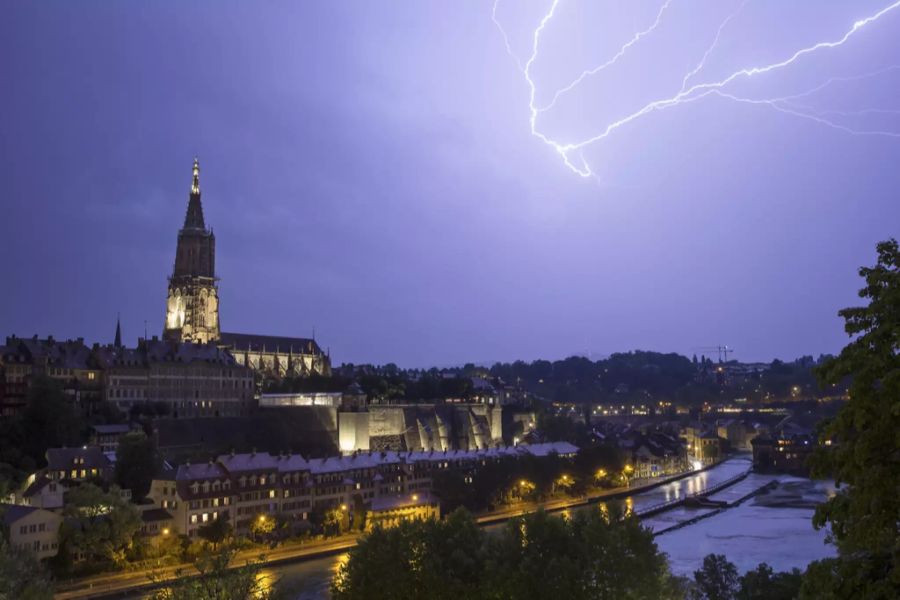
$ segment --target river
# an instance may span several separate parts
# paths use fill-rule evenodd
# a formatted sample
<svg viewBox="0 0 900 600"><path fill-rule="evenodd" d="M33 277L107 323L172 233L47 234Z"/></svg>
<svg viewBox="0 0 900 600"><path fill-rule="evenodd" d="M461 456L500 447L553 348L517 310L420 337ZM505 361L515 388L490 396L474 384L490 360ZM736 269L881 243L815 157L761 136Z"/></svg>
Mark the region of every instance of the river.
<svg viewBox="0 0 900 600"><path fill-rule="evenodd" d="M643 521L646 527L661 533L655 538L659 548L669 556L670 566L674 573L689 576L699 567L704 556L710 553L724 554L743 571L754 568L761 562L766 562L776 570L786 570L794 567L803 568L813 560L835 555L834 547L825 544L825 531L814 531L811 523L812 509L783 506L764 506L753 497L740 505L714 514L714 509L678 507L647 518ZM311 560L265 568L261 575L272 581L278 580L296 600L322 600L328 598L331 579L347 556L347 552ZM707 490L747 470L751 464L747 458L733 458L713 468L620 500L630 509L639 512L649 507ZM786 484L802 487L807 498L823 499L830 490L830 485L794 477L770 475L750 474L747 478L710 496L714 500L734 501L774 479ZM664 530L703 515L712 515L694 523L669 531ZM570 509L574 511L601 510L602 503ZM486 526L487 531L498 530L503 524Z"/></svg>

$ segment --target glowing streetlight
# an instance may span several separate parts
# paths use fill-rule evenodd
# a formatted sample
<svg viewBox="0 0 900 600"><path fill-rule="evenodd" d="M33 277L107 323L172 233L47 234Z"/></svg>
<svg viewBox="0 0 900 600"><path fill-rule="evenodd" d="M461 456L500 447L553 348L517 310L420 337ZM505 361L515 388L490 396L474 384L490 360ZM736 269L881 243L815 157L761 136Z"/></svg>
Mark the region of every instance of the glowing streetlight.
<svg viewBox="0 0 900 600"><path fill-rule="evenodd" d="M414 502L418 501L419 497L418 494L414 494L412 495L412 499Z"/></svg>
<svg viewBox="0 0 900 600"><path fill-rule="evenodd" d="M166 536L169 535L170 531L168 528L163 528L162 531L162 535Z"/></svg>
<svg viewBox="0 0 900 600"><path fill-rule="evenodd" d="M340 508L342 511L346 511L347 509L347 505L345 504L341 504Z"/></svg>

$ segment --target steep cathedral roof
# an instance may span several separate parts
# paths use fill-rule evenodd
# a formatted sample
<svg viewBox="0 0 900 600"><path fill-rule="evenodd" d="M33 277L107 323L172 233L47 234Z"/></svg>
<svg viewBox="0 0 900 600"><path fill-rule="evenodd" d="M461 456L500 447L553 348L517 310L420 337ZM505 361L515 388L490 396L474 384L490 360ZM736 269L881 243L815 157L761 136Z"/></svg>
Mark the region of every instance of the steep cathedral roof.
<svg viewBox="0 0 900 600"><path fill-rule="evenodd" d="M199 162L197 158L194 159L192 182L190 197L184 224L184 229L194 229L205 230L205 224L201 201L201 194L199 184Z"/></svg>
<svg viewBox="0 0 900 600"><path fill-rule="evenodd" d="M270 352L319 355L324 354L315 339L235 333L220 332L219 345L228 347L234 352L240 351L261 352Z"/></svg>

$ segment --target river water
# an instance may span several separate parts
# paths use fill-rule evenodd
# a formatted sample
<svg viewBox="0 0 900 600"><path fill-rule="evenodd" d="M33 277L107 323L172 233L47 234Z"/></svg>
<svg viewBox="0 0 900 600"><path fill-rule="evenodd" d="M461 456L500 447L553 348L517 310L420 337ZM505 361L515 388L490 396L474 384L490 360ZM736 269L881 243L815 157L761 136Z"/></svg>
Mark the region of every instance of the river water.
<svg viewBox="0 0 900 600"><path fill-rule="evenodd" d="M742 572L756 567L761 562L766 562L776 570L787 570L794 567L803 568L813 560L833 556L836 550L825 542L825 531L815 531L811 524L812 508L764 507L752 498L742 504L686 526L657 535L656 541L660 549L668 554L671 568L675 574L690 576L700 565L704 556L710 553L725 554ZM348 554L343 553L309 561L278 566L264 571L264 575L278 580L289 589L297 600L320 600L329 598L330 581ZM711 469L627 498L624 504L635 511L706 490L747 470L751 464L744 457L727 461ZM711 496L715 500L733 501L773 480L808 487L808 497L825 497L829 490L828 485L793 477L750 474L746 479ZM677 524L714 511L710 509L679 507L645 519L644 524L657 532ZM601 510L596 504L573 510ZM504 525L499 524L486 528L493 531Z"/></svg>

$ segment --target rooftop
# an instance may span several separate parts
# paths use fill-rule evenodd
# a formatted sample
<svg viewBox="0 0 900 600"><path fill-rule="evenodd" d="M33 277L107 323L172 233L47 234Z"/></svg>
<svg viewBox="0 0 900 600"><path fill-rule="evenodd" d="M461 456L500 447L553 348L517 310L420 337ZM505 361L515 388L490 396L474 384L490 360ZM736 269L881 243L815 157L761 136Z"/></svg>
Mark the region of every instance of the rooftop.
<svg viewBox="0 0 900 600"><path fill-rule="evenodd" d="M186 464L179 467L175 478L179 481L220 478L227 477L229 473L276 470L280 472L307 471L316 474L341 472L373 468L389 464L476 460L487 458L515 457L528 454L541 457L556 453L564 457L578 452L578 448L567 442L544 443L493 447L474 450L439 450L402 452L392 451L379 451L359 452L348 455L306 459L298 454L275 456L265 452L220 455L215 462L200 464ZM156 479L172 479L164 474Z"/></svg>
<svg viewBox="0 0 900 600"><path fill-rule="evenodd" d="M161 508L154 508L144 511L141 515L142 521L145 523L173 520L173 516L165 509Z"/></svg>
<svg viewBox="0 0 900 600"><path fill-rule="evenodd" d="M187 481L207 479L222 478L227 477L227 473L223 467L218 464L213 462L197 464L187 463L178 467L176 477L176 481Z"/></svg>
<svg viewBox="0 0 900 600"><path fill-rule="evenodd" d="M230 348L236 351L270 352L319 355L323 354L316 341L310 338L299 338L251 334L221 332L219 344Z"/></svg>
<svg viewBox="0 0 900 600"><path fill-rule="evenodd" d="M255 471L265 470L267 471L276 469L278 466L276 458L266 452L262 453L253 452L248 454L230 454L220 455L217 460L222 466L230 472Z"/></svg>
<svg viewBox="0 0 900 600"><path fill-rule="evenodd" d="M6 504L0 504L0 514L2 514L2 520L4 524L8 526L36 511L41 509L34 507L20 505Z"/></svg>
<svg viewBox="0 0 900 600"><path fill-rule="evenodd" d="M106 425L94 425L92 428L97 434L102 435L124 434L130 432L130 426L126 424L108 424Z"/></svg>
<svg viewBox="0 0 900 600"><path fill-rule="evenodd" d="M98 446L87 446L80 448L51 448L47 450L46 457L48 464L48 469L55 471L64 470L68 470L73 468L86 469L94 468L101 469L108 468L111 464L109 459ZM78 463L75 459L79 459Z"/></svg>

